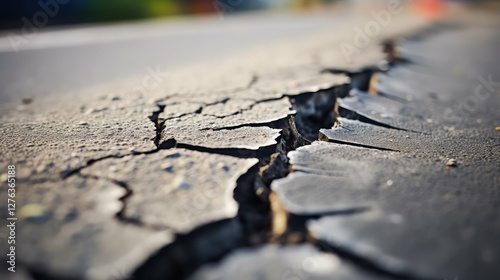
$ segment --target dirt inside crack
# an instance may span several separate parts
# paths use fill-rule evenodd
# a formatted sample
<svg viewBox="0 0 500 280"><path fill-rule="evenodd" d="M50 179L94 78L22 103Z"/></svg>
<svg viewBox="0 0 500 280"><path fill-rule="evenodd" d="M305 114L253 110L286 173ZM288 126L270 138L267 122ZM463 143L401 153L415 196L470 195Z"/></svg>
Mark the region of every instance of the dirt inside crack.
<svg viewBox="0 0 500 280"><path fill-rule="evenodd" d="M384 50L387 55L386 66L367 68L355 73L329 69L324 71L347 74L351 79L351 83L312 93L303 93L296 96L288 96L296 113L285 118L265 124L258 124L282 130L275 146L267 147L265 152L252 151L249 156L259 158L259 163L239 178L233 195L239 206L237 217L208 224L200 227L187 234L178 235L176 241L160 250L135 271L133 279L186 279L198 268L208 263L216 262L235 249L270 243L290 244L307 242L315 245L321 250L331 252L343 257L373 272L399 279L413 279L408 275L384 270L364 259L359 259L339 248L335 248L311 237L305 225L307 220L322 216L299 216L288 213L270 186L274 180L286 177L291 171L287 155L291 151L320 139L320 129L342 126L337 119L343 117L389 128L394 128L365 117L355 112L339 107L337 98L347 98L352 90L358 90L367 94L384 95L376 90L377 72L387 71L390 66L407 61L400 58L393 41L384 43ZM178 147L210 153L241 156L245 152L239 151L235 152L230 149L221 149L217 150L177 143L173 138L171 143L164 148ZM151 117L157 128L157 137L161 134L162 124L158 116L164 108L160 107L159 111ZM331 213L329 214L349 215L364 211L368 209L357 209L356 211L345 213Z"/></svg>
<svg viewBox="0 0 500 280"><path fill-rule="evenodd" d="M281 129L280 137L269 153L269 147L262 153L254 152L250 155L259 158L259 163L249 170L237 180L237 186L234 191L234 198L239 203L238 215L234 218L216 222L198 228L187 234L179 235L174 243L168 245L160 250L135 271L133 279L186 279L198 268L207 263L217 261L236 248L251 247L272 242L288 243L292 238L295 242L305 241L305 231L299 233L290 231L288 220L289 215L270 188L272 182L277 179L286 177L290 172L287 153L318 139L320 128L331 128L336 123L336 97L345 94L346 86L340 86L334 88L313 93L306 93L293 97L289 97L296 114L265 124L271 128ZM207 150L202 147L193 147L173 142L174 146L206 152L212 152L231 155L231 151L223 150L219 151ZM241 156L240 150L236 155ZM158 118L152 120L158 122Z"/></svg>
<svg viewBox="0 0 500 280"><path fill-rule="evenodd" d="M163 141L160 145L161 134L164 127L164 120L158 118L167 106L158 104L158 110L153 112L149 119L155 124L156 134L153 140L158 149L143 153L150 154L164 149L181 148L203 152L248 158L259 158L259 163L249 170L237 180L237 186L234 191L234 197L239 205L237 217L206 224L186 234L178 235L175 241L161 249L136 270L133 275L134 279L186 279L198 268L205 264L217 261L236 249L270 243L290 244L308 242L316 245L321 248L326 248L309 236L305 224L307 220L316 217L308 216L299 216L288 213L276 195L271 189L271 183L275 180L286 177L292 170L289 164L287 153L320 139L320 129L339 126L338 117L352 118L369 123L374 123L354 112L338 107L337 98L347 98L352 89L368 89L375 86L374 76L376 71L365 70L360 73L350 74L351 84L337 86L316 92L307 92L294 96L282 96L289 99L295 113L285 118L256 126L265 126L281 130L277 143L257 150L231 149L213 149L179 143L174 139ZM126 184L121 182L112 182L126 189L126 194L120 199L123 203L123 208L116 216L118 220L139 226L155 229L154 226L144 225L141 221L127 219L123 214L126 207L126 200L133 194ZM89 162L81 168L70 173L66 177L76 174L81 176L80 170L108 157ZM342 251L335 249L336 254L342 255Z"/></svg>

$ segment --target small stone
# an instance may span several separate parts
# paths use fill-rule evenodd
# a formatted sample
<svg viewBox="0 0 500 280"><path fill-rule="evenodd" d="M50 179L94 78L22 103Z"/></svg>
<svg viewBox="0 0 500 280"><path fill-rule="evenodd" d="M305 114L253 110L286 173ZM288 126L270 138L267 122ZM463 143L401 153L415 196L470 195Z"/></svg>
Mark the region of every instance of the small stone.
<svg viewBox="0 0 500 280"><path fill-rule="evenodd" d="M33 99L31 98L22 98L22 104L27 105L32 103L33 101Z"/></svg>
<svg viewBox="0 0 500 280"><path fill-rule="evenodd" d="M257 196L261 196L264 192L264 188L263 187L259 187L256 191L256 194Z"/></svg>
<svg viewBox="0 0 500 280"><path fill-rule="evenodd" d="M82 121L78 123L80 124L78 125L86 126L90 125L86 122L84 121Z"/></svg>
<svg viewBox="0 0 500 280"><path fill-rule="evenodd" d="M377 68L378 66L379 70L383 71L387 71L389 68L389 63L386 59L382 60L377 63Z"/></svg>
<svg viewBox="0 0 500 280"><path fill-rule="evenodd" d="M457 167L458 165L458 164L457 160L453 159L448 159L447 163L446 161L446 166L449 167Z"/></svg>
<svg viewBox="0 0 500 280"><path fill-rule="evenodd" d="M230 170L229 166L228 166L224 163L223 162L219 162L218 164L217 162L217 168L226 172L228 172Z"/></svg>
<svg viewBox="0 0 500 280"><path fill-rule="evenodd" d="M54 167L56 165L52 162L51 162L47 164L42 164L37 167L36 170L39 173L47 172L50 168Z"/></svg>
<svg viewBox="0 0 500 280"><path fill-rule="evenodd" d="M174 166L170 163L166 162L168 163L164 163L161 165L161 169L162 169L168 172L173 172L173 170Z"/></svg>
<svg viewBox="0 0 500 280"><path fill-rule="evenodd" d="M18 215L20 219L38 219L43 217L46 213L45 209L42 205L38 204L29 204L24 206L19 210Z"/></svg>
<svg viewBox="0 0 500 280"><path fill-rule="evenodd" d="M179 176L174 180L174 184L177 188L184 189L188 189L190 188L190 184L189 183L184 176Z"/></svg>

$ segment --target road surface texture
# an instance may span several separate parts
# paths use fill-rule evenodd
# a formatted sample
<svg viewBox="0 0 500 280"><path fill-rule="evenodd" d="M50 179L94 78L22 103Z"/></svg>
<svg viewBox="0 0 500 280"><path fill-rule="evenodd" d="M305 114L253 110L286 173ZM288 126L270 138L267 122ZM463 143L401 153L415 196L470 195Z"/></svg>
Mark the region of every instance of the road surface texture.
<svg viewBox="0 0 500 280"><path fill-rule="evenodd" d="M136 36L122 36L120 26L76 30L101 34L102 41L73 42L64 29L41 33L17 53L9 49L5 37L0 55L2 94L0 137L2 181L6 182L8 165L15 165L16 273L7 272L7 227L1 226L2 279L419 279L500 280L500 83L500 32L500 20L495 9L457 10L441 21L430 23L408 14L396 15L361 47L352 45L356 27L375 21L372 17L352 17L327 13L274 17L263 14L224 19L204 19L198 30L192 31L193 22L151 23L137 27ZM250 40L243 35L253 21L280 22L268 29L265 24L256 24L260 35ZM1 221L8 221L7 183L1 184ZM201 36L208 36L213 45L195 41ZM344 42L353 46L353 53L345 53Z"/></svg>

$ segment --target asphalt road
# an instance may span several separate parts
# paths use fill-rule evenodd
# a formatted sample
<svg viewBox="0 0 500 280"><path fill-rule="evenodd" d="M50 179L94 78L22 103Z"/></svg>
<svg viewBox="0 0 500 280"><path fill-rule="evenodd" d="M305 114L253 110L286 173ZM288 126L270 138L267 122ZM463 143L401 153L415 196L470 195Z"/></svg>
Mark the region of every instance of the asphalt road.
<svg viewBox="0 0 500 280"><path fill-rule="evenodd" d="M499 182L500 142L497 52L500 43L498 14L490 10L460 10L432 24L402 13L349 58L338 46L353 40L353 28L373 22L372 17L343 19L332 16L267 15L257 14L221 21L216 18L46 32L17 54L4 47L5 83L20 90L5 90L4 99L15 109L0 115L0 182L0 201L6 202L15 187L16 209L0 203L0 220L19 218L15 232L18 243L14 249L0 241L0 252L16 251L17 269L32 275L22 279L176 279L233 279L235 274L242 279L497 279L500 250ZM171 73L157 88L138 93L129 91L142 80L147 66ZM0 253L0 278L11 279L7 253ZM30 105L18 107L24 93L36 98ZM0 228L2 242L15 231L4 226ZM15 185L4 183L15 173ZM312 36L324 26L331 29ZM13 65L17 75L9 72L8 65ZM23 77L32 70L40 75Z"/></svg>
<svg viewBox="0 0 500 280"><path fill-rule="evenodd" d="M198 64L247 50L257 46L322 31L342 22L340 18L333 19L325 13L312 16L297 14L260 13L256 14L235 16L227 15L222 18L217 16L203 17L193 19L183 18L168 20L93 26L60 27L42 30L26 43L20 45L18 53L11 45L8 33L0 36L0 103L12 102L17 105L24 96L37 100L70 94L83 88L118 80L144 75L146 67L158 67L164 72L194 63ZM21 30L13 30L15 34L20 34Z"/></svg>

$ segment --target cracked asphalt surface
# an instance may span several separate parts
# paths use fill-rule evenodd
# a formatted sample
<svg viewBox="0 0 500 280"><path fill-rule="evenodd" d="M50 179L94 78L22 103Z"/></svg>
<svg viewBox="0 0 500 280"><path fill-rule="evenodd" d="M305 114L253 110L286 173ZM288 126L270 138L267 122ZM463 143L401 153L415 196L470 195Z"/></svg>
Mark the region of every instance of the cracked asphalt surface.
<svg viewBox="0 0 500 280"><path fill-rule="evenodd" d="M12 90L14 82L2 90L0 169L16 165L17 195L17 278L5 273L9 279L221 279L297 279L498 279L500 254L500 131L499 57L500 25L496 11L477 10L454 14L433 24L411 16L396 18L348 61L338 45L353 38L348 26L362 25L368 19L318 14L280 18L277 27L252 40L253 48L229 51L211 62L196 63L131 75L131 79L113 79L124 75L121 69L105 75L110 81L85 76L88 87L79 86L69 91L70 82L52 93L31 94L33 88ZM165 44L166 38L156 38L158 24L140 28L149 35L119 50L130 55L143 44ZM2 183L0 217L7 219L7 186ZM234 20L242 26L255 19L273 20L269 15L250 15ZM33 97L32 104L15 103L16 93ZM41 52L78 52L60 45ZM206 20L207 31L218 28L220 22ZM37 52L33 49L20 52L26 61ZM2 52L0 59L11 65L12 57ZM157 70L156 59L139 58L152 63L147 66ZM7 230L3 228L1 247L4 253ZM154 58L163 53L156 49L145 56ZM187 29L192 23L172 23ZM276 35L280 40L262 44ZM144 86L143 79L158 82ZM223 34L239 33L235 27ZM74 67L84 74L91 69ZM205 57L218 56L208 50ZM4 267L7 254L0 255ZM306 34L316 26L316 34ZM105 48L118 48L115 42Z"/></svg>

